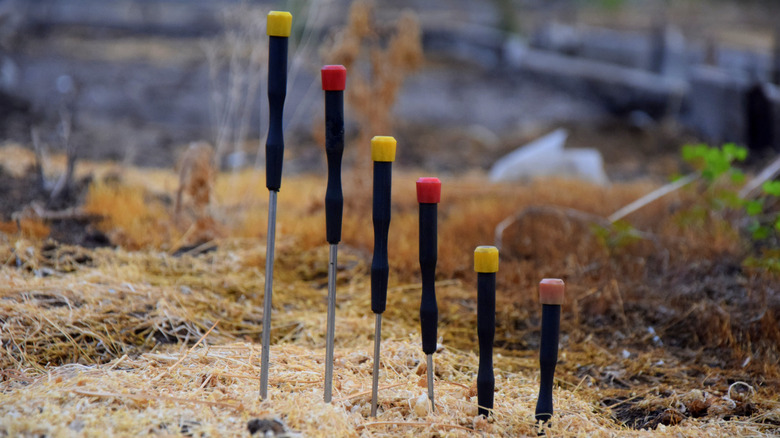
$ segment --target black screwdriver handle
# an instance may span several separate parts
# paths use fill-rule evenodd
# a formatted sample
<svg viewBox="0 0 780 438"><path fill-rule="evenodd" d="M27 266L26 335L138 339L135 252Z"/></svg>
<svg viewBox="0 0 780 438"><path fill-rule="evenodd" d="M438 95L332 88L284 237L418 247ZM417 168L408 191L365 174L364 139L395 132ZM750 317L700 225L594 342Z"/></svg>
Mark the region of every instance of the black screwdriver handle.
<svg viewBox="0 0 780 438"><path fill-rule="evenodd" d="M535 420L546 422L553 416L553 396L552 392L555 369L557 364L559 338L561 305L542 304L542 311L541 336L540 357L540 389L535 414Z"/></svg>
<svg viewBox="0 0 780 438"><path fill-rule="evenodd" d="M540 356L540 387L535 414L535 420L545 422L549 421L553 414L553 389L555 368L557 364L560 327L561 306L564 302L565 284L562 279L546 278L539 283L539 297L542 308Z"/></svg>
<svg viewBox="0 0 780 438"><path fill-rule="evenodd" d="M435 276L437 261L438 244L437 231L437 205L440 199L441 183L438 178L419 178L416 184L419 207L419 258L422 280L422 291L420 309L420 315L422 346L423 352L427 355L432 354L436 351L437 341L438 309L435 288Z"/></svg>
<svg viewBox="0 0 780 438"><path fill-rule="evenodd" d="M493 348L495 333L496 272L498 271L498 249L491 246L478 246L475 251L475 270L478 274L477 283L478 294L477 299L477 325L479 348L479 364L477 380L478 410L479 415L488 416L493 408L495 383L493 364Z"/></svg>
<svg viewBox="0 0 780 438"><path fill-rule="evenodd" d="M477 383L479 411L479 415L487 416L493 407L495 383L493 365L493 347L495 332L495 293L496 273L478 273L478 319L479 365Z"/></svg>
<svg viewBox="0 0 780 438"><path fill-rule="evenodd" d="M269 39L268 93L269 109L269 130L265 147L266 157L266 185L269 190L279 191L281 184L284 150L283 127L283 111L286 94L287 80L288 36L272 36Z"/></svg>
<svg viewBox="0 0 780 438"><path fill-rule="evenodd" d="M371 301L372 311L377 314L385 312L389 271L388 252L388 236L391 214L392 163L395 157L396 140L392 137L378 136L372 139L372 158L374 162L373 189L373 212L374 248L371 271Z"/></svg>
<svg viewBox="0 0 780 438"><path fill-rule="evenodd" d="M344 148L344 120L343 99L346 77L346 68L340 65L328 65L321 68L322 85L325 92L325 128L326 142L325 147L328 166L328 179L325 199L326 221L326 231L327 241L331 244L337 244L341 241L343 206L343 197L341 175L342 159Z"/></svg>

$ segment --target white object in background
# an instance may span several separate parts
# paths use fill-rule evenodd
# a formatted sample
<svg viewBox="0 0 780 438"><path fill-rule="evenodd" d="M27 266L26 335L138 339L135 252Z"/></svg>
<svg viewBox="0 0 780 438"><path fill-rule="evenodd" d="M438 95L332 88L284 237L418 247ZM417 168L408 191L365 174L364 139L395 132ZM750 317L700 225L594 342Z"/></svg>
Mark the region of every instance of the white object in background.
<svg viewBox="0 0 780 438"><path fill-rule="evenodd" d="M492 182L525 180L540 177L553 176L577 179L603 185L610 183L604 170L603 159L599 151L592 149L577 149L565 150L564 145L569 133L564 129L558 129L519 148L498 160L491 168L489 177Z"/></svg>
<svg viewBox="0 0 780 438"><path fill-rule="evenodd" d="M521 147L496 161L490 171L489 177L491 181L510 181L548 174L550 168L554 166L554 161L561 155L568 133L565 129L560 128Z"/></svg>

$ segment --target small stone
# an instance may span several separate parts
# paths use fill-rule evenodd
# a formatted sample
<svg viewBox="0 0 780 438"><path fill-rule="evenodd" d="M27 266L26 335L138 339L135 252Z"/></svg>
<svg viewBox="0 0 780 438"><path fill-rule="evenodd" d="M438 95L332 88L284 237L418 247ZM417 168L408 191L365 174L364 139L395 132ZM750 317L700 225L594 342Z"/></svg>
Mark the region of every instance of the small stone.
<svg viewBox="0 0 780 438"><path fill-rule="evenodd" d="M414 411L417 416L422 417L427 416L430 407L430 403L425 392L415 399L414 406Z"/></svg>
<svg viewBox="0 0 780 438"><path fill-rule="evenodd" d="M257 434L261 437L271 437L284 436L286 433L286 426L280 419L274 418L266 418L262 419L256 418L248 421L247 426L251 436Z"/></svg>

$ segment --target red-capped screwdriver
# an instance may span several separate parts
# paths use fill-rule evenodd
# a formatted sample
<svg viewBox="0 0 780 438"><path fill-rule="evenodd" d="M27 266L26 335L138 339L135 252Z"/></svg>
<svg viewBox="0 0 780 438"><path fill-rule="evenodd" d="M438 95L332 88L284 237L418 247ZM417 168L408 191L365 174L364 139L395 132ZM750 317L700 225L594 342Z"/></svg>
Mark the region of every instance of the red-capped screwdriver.
<svg viewBox="0 0 780 438"><path fill-rule="evenodd" d="M371 302L372 310L376 316L375 326L371 416L377 417L377 397L380 354L382 313L386 310L386 303L389 268L387 248L391 211L392 164L395 158L396 140L391 136L376 136L371 139L372 157L374 164L373 189L373 210L374 248L371 271Z"/></svg>
<svg viewBox="0 0 780 438"><path fill-rule="evenodd" d="M436 350L437 340L438 309L435 291L435 276L438 246L437 220L438 214L437 205L440 201L441 193L441 181L437 178L425 177L417 180L416 185L419 208L419 258L422 281L422 291L420 309L420 317L422 344L422 348L427 357L427 375L428 397L431 403L431 410L435 411L433 379L433 354Z"/></svg>
<svg viewBox="0 0 780 438"><path fill-rule="evenodd" d="M553 412L553 398L552 394L555 369L557 365L561 307L564 301L565 285L561 279L543 279L539 285L539 296L542 307L541 338L540 351L540 389L535 414L536 421L546 422L551 419Z"/></svg>
<svg viewBox="0 0 780 438"><path fill-rule="evenodd" d="M341 165L344 146L344 131L343 98L346 80L346 70L344 66L338 65L326 65L321 70L322 87L325 92L325 115L326 153L328 164L328 179L325 199L326 219L326 238L330 245L328 272L328 298L327 317L324 401L330 404L332 397L333 362L334 352L335 320L336 286L338 244L341 238L343 206L343 198L341 178Z"/></svg>
<svg viewBox="0 0 780 438"><path fill-rule="evenodd" d="M270 346L273 271L277 202L277 195L281 185L282 167L284 150L283 129L283 108L286 95L288 40L291 31L292 15L288 12L270 11L267 18L267 33L269 37L269 61L268 84L269 116L269 129L266 145L266 185L269 191L268 229L267 234L265 281L261 363L260 396L263 401L267 399Z"/></svg>

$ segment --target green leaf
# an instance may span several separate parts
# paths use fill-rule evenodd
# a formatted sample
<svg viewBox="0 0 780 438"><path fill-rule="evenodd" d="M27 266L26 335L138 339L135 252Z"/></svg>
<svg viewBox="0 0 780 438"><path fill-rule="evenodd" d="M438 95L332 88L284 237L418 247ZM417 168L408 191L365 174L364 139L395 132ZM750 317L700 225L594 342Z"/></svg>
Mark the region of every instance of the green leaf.
<svg viewBox="0 0 780 438"><path fill-rule="evenodd" d="M743 147L739 147L736 152L735 157L738 161L745 161L748 155L748 151L747 149Z"/></svg>
<svg viewBox="0 0 780 438"><path fill-rule="evenodd" d="M778 216L774 224L774 227L777 232L780 233L780 216Z"/></svg>
<svg viewBox="0 0 780 438"><path fill-rule="evenodd" d="M752 236L754 240L763 240L769 237L771 231L768 227L759 225L754 231L753 230Z"/></svg>
<svg viewBox="0 0 780 438"><path fill-rule="evenodd" d="M740 161L744 161L747 156L747 149L743 147L738 146L733 143L728 143L723 145L723 150L725 158L730 162L734 160Z"/></svg>
<svg viewBox="0 0 780 438"><path fill-rule="evenodd" d="M696 150L696 145L687 144L682 147L682 152L681 152L683 160L690 162L694 160L700 156Z"/></svg>
<svg viewBox="0 0 780 438"><path fill-rule="evenodd" d="M745 207L746 213L750 216L755 216L761 213L763 209L763 200L753 200L745 202Z"/></svg>
<svg viewBox="0 0 780 438"><path fill-rule="evenodd" d="M780 181L766 181L762 186L764 193L775 196L780 197Z"/></svg>
<svg viewBox="0 0 780 438"><path fill-rule="evenodd" d="M745 174L741 171L736 169L732 169L731 174L731 179L734 184L739 184L743 183L745 179Z"/></svg>
<svg viewBox="0 0 780 438"><path fill-rule="evenodd" d="M737 209L743 207L744 202L740 199L737 193L731 190L719 190L714 193L715 198L713 200L714 203L722 208L725 207Z"/></svg>
<svg viewBox="0 0 780 438"><path fill-rule="evenodd" d="M704 159L707 153L710 149L708 145L702 144L688 144L683 146L682 151L682 156L685 161L695 165L699 165L702 163L696 163L700 160Z"/></svg>

